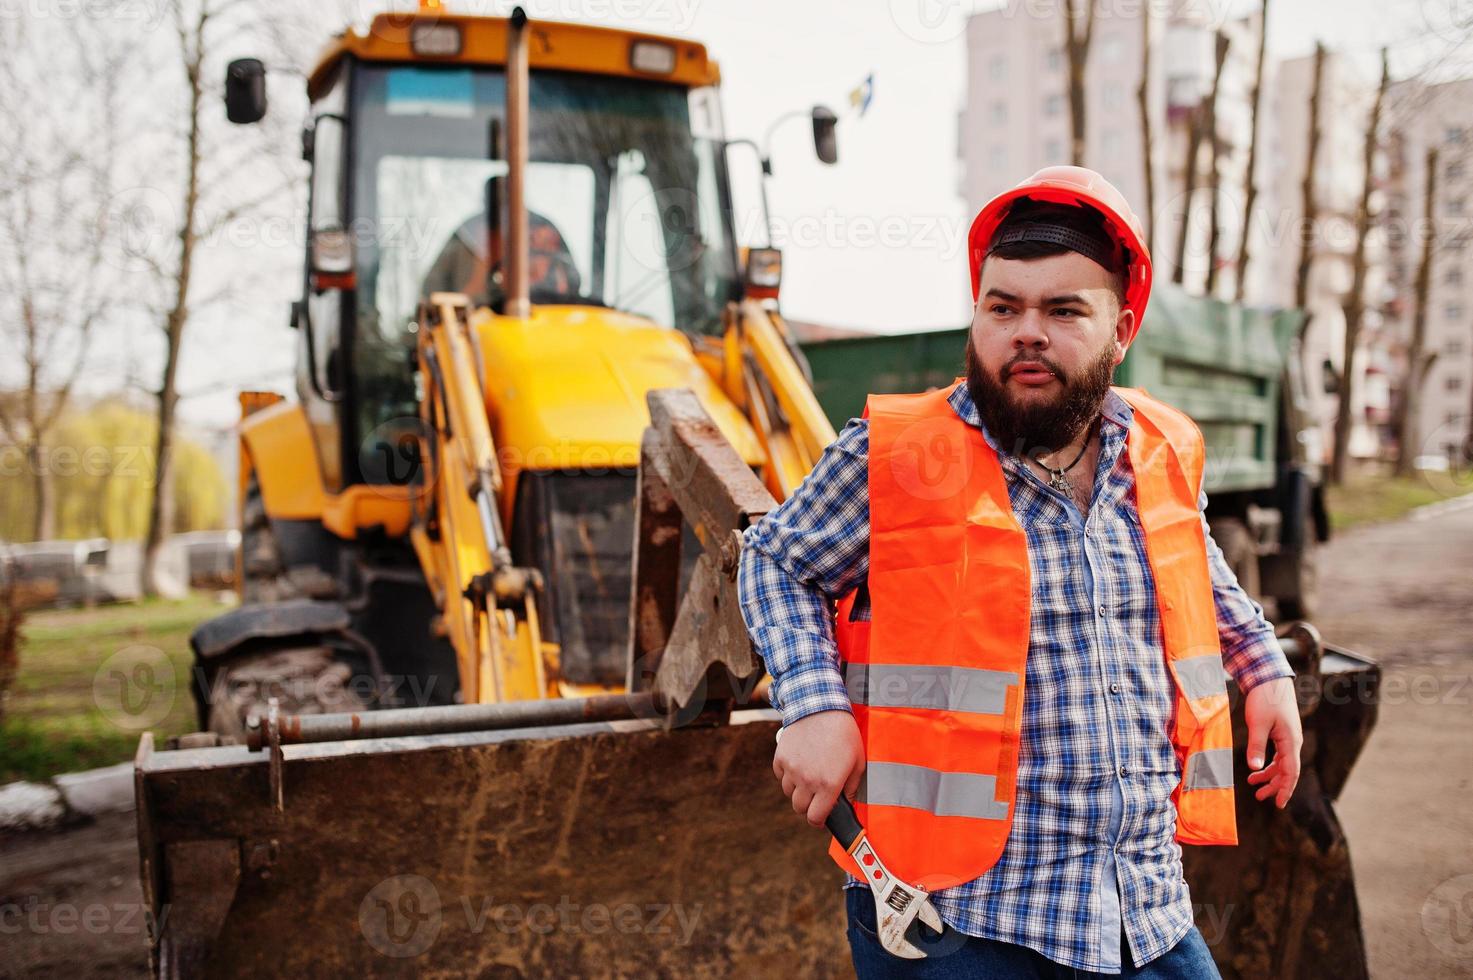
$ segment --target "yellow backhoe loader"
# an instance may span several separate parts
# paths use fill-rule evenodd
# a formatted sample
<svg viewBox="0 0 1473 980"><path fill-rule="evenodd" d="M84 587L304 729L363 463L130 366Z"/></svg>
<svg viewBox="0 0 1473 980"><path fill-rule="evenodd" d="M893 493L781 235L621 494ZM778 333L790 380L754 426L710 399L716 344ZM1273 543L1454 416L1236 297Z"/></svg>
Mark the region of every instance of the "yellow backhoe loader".
<svg viewBox="0 0 1473 980"><path fill-rule="evenodd" d="M695 41L563 23L458 15L432 2L336 37L307 77L310 202L301 299L291 308L298 346L295 401L259 391L241 395L241 605L195 631L193 688L202 732L158 747L145 735L136 762L140 850L158 976L823 976L849 973L837 872L825 855L826 837L795 818L770 771L777 722L736 604L739 533L796 488L834 435L775 302L782 264L776 250L737 248L728 168L741 156L723 133L717 65ZM266 66L244 58L227 69L226 114L247 125L266 113ZM817 155L835 162L835 115L819 106L810 113ZM1284 642L1300 661L1321 655L1311 630Z"/></svg>
<svg viewBox="0 0 1473 980"><path fill-rule="evenodd" d="M291 310L298 341L296 400L255 392L241 396L242 605L196 630L194 688L202 731L166 751L140 746L138 795L145 884L156 912L155 963L160 975L330 975L413 970L464 975L715 974L826 969L843 941L837 891L820 832L803 832L770 774L776 715L762 707L761 675L735 604L736 533L796 486L834 435L775 305L780 255L736 247L716 65L698 42L579 25L456 15L429 3L414 15L385 14L333 41L309 76L304 153L312 168L303 297ZM249 125L266 112L266 66L250 58L228 66L225 104L231 121ZM813 112L816 152L834 162L834 115Z"/></svg>

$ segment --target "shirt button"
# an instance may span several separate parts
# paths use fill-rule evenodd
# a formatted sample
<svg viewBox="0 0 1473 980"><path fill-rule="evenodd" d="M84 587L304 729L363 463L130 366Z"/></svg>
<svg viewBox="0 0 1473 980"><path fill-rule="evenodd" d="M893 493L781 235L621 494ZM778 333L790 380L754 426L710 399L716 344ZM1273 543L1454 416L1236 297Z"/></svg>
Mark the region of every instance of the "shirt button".
<svg viewBox="0 0 1473 980"><path fill-rule="evenodd" d="M1128 773L1128 768L1124 765L1120 765L1118 772L1120 777L1123 778L1127 777Z"/></svg>
<svg viewBox="0 0 1473 980"><path fill-rule="evenodd" d="M1097 610L1100 617L1105 617L1108 615L1107 608L1104 604L1100 604Z"/></svg>
<svg viewBox="0 0 1473 980"><path fill-rule="evenodd" d="M1109 688L1112 693L1119 693L1120 687L1118 683L1112 683Z"/></svg>

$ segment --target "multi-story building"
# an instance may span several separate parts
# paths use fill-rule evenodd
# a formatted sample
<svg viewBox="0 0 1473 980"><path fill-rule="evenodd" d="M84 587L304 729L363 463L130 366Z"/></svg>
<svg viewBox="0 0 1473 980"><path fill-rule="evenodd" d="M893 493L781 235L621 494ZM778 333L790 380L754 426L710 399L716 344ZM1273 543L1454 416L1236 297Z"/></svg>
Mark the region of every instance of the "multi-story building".
<svg viewBox="0 0 1473 980"><path fill-rule="evenodd" d="M1414 456L1460 460L1465 454L1473 411L1473 79L1428 85L1412 81L1395 86L1388 97L1391 153L1383 225L1390 247L1390 297L1386 307L1388 330L1400 361L1398 400L1403 397L1405 385L1419 382L1412 435ZM1416 310L1416 281L1426 235L1433 237L1425 323L1424 352L1436 355L1425 375L1418 380L1407 361ZM1425 223L1428 149L1439 152L1431 228Z"/></svg>
<svg viewBox="0 0 1473 980"><path fill-rule="evenodd" d="M1219 23L1210 6L1153 4L1115 5L1100 3L1086 66L1086 165L1102 173L1124 193L1144 222L1150 220L1139 90L1145 46L1149 37L1151 60L1146 103L1152 131L1152 183L1154 188L1153 257L1160 278L1172 278L1183 219L1190 227L1182 280L1190 288L1201 289L1206 277L1210 236L1212 140L1203 136L1198 152L1196 190L1187 202L1185 165L1193 115L1210 90L1215 63L1215 37L1219 28L1230 41L1217 100L1219 187L1218 296L1233 297L1252 116L1251 94L1257 59L1258 16ZM972 17L968 25L968 96L960 118L959 151L963 165L960 192L973 212L989 198L1043 166L1072 162L1064 2L1013 2ZM1273 210L1278 190L1264 146L1259 148L1257 208ZM1250 262L1249 289L1269 279L1266 262ZM1265 259L1272 242L1255 242L1254 257ZM1266 131L1271 102L1266 96L1259 121ZM1272 91L1272 75L1266 75L1265 92Z"/></svg>
<svg viewBox="0 0 1473 980"><path fill-rule="evenodd" d="M1259 16L1221 20L1210 4L1101 4L1086 67L1086 164L1108 177L1146 218L1143 125L1137 95L1147 37L1152 48L1147 104L1151 124L1155 221L1151 231L1157 279L1177 278L1177 239L1187 228L1180 281L1190 292L1204 292L1210 262L1218 267L1214 294L1227 300L1237 296L1238 260L1253 119L1252 91L1258 56ZM1012 1L1002 8L974 15L968 23L968 93L960 119L961 193L971 210L1043 165L1071 162L1065 0L1049 3ZM1344 58L1330 53L1324 68L1315 190L1318 217L1310 230L1310 271L1305 306L1310 315L1303 356L1314 390L1334 389L1343 372L1344 300L1350 288L1356 209L1363 184L1363 135L1375 89ZM1266 64L1258 121L1257 197L1248 228L1250 249L1242 296L1248 304L1294 305L1303 225L1302 186L1307 161L1313 56ZM1380 300L1384 293L1384 247L1378 233L1368 241L1367 313L1363 319L1362 350L1350 366L1355 375L1351 455L1378 456L1389 411L1388 371L1395 366L1378 345ZM1212 85L1218 34L1229 41L1216 103L1218 243L1210 258L1212 138L1200 140L1193 194L1185 194L1192 123ZM1329 450L1337 399L1330 396L1319 410L1325 459Z"/></svg>
<svg viewBox="0 0 1473 980"><path fill-rule="evenodd" d="M966 34L968 48L967 97L960 118L959 151L963 164L961 193L973 212L986 200L1044 166L1071 162L1071 132L1067 57L1064 47L1064 0L1055 3L1015 2L971 17ZM1139 117L1136 100L1140 60L1140 25L1137 19L1111 15L1097 21L1087 69L1087 157L1090 165L1111 180L1132 202L1144 202ZM1153 99L1160 101L1160 85L1154 85Z"/></svg>
<svg viewBox="0 0 1473 980"><path fill-rule="evenodd" d="M1309 319L1301 357L1312 389L1330 392L1345 390L1345 304L1352 287L1358 209L1365 183L1365 137L1376 89L1345 56L1327 50L1321 70L1318 147L1313 185L1316 217L1306 224L1302 189L1308 164L1315 67L1314 54L1288 60L1278 66L1271 151L1280 180L1279 210L1259 216L1271 230L1273 283L1263 298L1277 305L1300 305L1297 284L1304 242L1308 240L1310 263L1303 306ZM1390 430L1390 381L1397 367L1386 347L1380 308L1386 293L1385 240L1375 224L1366 242L1365 310L1357 349L1348 369L1353 375L1349 453L1352 457L1380 457ZM1328 453L1339 398L1327 397L1320 413ZM1372 194L1371 211L1374 216L1382 206L1379 194Z"/></svg>

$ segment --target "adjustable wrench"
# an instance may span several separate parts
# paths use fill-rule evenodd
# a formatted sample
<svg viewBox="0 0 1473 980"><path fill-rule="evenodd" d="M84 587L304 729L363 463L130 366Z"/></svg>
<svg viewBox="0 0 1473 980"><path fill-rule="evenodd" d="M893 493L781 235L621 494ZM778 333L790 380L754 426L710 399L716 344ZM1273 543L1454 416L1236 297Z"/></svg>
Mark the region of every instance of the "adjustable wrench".
<svg viewBox="0 0 1473 980"><path fill-rule="evenodd" d="M841 793L826 822L827 828L865 874L876 904L877 931L882 946L893 955L910 959L925 958L927 952L913 944L907 934L917 919L937 932L942 932L943 923L924 889L907 885L889 871L869 843L865 829L859 820L851 802Z"/></svg>

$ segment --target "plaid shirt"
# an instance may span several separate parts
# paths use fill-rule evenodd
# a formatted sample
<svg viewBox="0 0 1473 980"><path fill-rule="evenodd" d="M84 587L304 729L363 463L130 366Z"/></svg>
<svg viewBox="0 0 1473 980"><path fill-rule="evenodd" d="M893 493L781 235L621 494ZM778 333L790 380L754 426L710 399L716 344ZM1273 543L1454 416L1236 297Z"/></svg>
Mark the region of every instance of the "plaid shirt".
<svg viewBox="0 0 1473 980"><path fill-rule="evenodd" d="M1118 974L1123 928L1135 966L1142 966L1172 948L1193 926L1193 910L1183 873L1171 794L1182 776L1169 735L1174 722L1175 686L1165 662L1153 577L1145 555L1125 441L1133 409L1112 390L1103 403L1100 450L1089 512L1083 515L1067 495L1051 489L1017 457L999 453L1014 514L1026 533L1033 592L1014 818L1004 853L993 867L973 881L933 893L932 902L947 923L966 934L1020 944L1074 969ZM868 421L852 419L791 498L746 532L738 585L744 619L773 679L771 693L786 726L815 711L851 708L838 666L831 601L862 584L868 572ZM1244 693L1266 680L1294 675L1259 605L1242 590L1209 534L1207 542L1224 665ZM953 409L997 450L963 383L950 396ZM868 619L867 592L861 590L853 616Z"/></svg>

